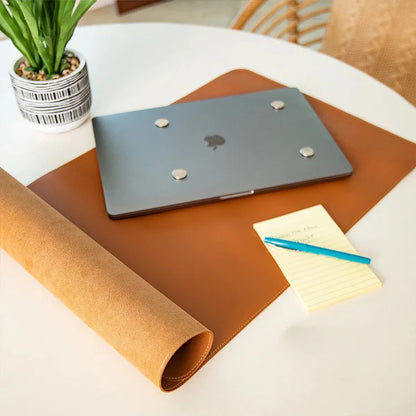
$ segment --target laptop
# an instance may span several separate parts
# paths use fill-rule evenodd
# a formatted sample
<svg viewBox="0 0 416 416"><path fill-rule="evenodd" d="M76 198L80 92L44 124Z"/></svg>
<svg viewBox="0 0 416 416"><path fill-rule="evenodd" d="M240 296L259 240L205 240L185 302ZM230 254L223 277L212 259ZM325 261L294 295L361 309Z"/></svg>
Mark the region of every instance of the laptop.
<svg viewBox="0 0 416 416"><path fill-rule="evenodd" d="M344 177L352 173L352 167L303 95L296 88L281 88L259 92L198 101L93 118L93 124L99 166L106 207L109 217L116 219L147 214L204 203L252 195L257 193Z"/></svg>

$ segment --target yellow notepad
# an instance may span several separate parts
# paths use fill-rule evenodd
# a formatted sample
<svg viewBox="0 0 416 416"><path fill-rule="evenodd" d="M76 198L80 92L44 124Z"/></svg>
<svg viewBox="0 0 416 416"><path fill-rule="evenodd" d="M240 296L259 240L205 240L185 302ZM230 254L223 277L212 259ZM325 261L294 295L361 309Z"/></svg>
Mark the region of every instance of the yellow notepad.
<svg viewBox="0 0 416 416"><path fill-rule="evenodd" d="M278 264L286 278L297 293L309 311L315 310L374 289L381 286L381 282L368 265L339 259L321 255L280 248L265 244L268 250ZM254 228L262 240L267 236L300 242L349 253L358 254L341 230L326 211L322 205L319 205L269 220L254 224Z"/></svg>

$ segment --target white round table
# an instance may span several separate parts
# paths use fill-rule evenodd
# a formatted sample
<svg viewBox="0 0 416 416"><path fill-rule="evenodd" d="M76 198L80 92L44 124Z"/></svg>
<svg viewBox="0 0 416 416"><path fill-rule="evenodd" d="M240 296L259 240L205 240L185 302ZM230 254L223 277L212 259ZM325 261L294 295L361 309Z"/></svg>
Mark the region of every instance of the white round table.
<svg viewBox="0 0 416 416"><path fill-rule="evenodd" d="M0 249L0 315L1 319L0 366L0 414L9 416L140 415L336 415L385 416L416 414L416 255L414 215L416 211L416 174L414 170L347 234L357 249L372 258L373 269L385 284L382 289L310 314L306 313L291 288L286 291L181 388L169 394L162 393L5 253ZM93 95L92 115L101 115L169 104L223 73L238 68L246 68L313 96L410 140L416 141L416 109L390 89L360 71L318 52L270 38L226 29L170 24L122 24L78 28L70 46L87 56ZM0 166L26 184L92 148L94 143L90 120L75 131L55 136L36 132L21 121L8 77L8 69L19 55L9 41L0 42Z"/></svg>

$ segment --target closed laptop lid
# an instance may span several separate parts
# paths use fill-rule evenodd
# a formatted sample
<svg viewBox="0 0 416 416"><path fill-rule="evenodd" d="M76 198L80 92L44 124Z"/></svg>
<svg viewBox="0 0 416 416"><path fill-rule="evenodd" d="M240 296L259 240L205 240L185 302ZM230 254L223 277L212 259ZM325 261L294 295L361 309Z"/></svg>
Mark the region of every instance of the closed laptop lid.
<svg viewBox="0 0 416 416"><path fill-rule="evenodd" d="M193 102L93 118L93 123L101 178L108 214L114 218L145 214L194 204L247 195L263 191L345 176L352 173L352 167L302 94L295 87L272 90Z"/></svg>

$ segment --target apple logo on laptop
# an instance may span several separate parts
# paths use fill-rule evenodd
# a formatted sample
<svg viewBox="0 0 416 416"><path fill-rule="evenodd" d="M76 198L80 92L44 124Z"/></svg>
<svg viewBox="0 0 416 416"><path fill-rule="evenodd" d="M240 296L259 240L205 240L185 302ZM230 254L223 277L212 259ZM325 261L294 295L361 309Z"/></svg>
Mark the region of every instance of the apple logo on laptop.
<svg viewBox="0 0 416 416"><path fill-rule="evenodd" d="M220 135L216 134L214 135L209 135L204 138L204 142L205 141L207 146L210 147L212 147L213 150L216 150L218 146L222 146L225 142L225 138Z"/></svg>

